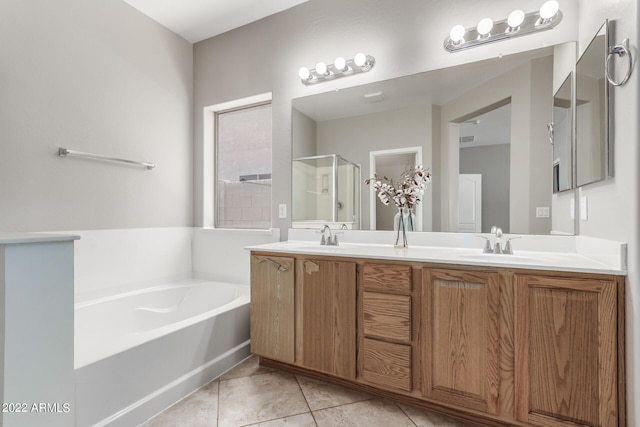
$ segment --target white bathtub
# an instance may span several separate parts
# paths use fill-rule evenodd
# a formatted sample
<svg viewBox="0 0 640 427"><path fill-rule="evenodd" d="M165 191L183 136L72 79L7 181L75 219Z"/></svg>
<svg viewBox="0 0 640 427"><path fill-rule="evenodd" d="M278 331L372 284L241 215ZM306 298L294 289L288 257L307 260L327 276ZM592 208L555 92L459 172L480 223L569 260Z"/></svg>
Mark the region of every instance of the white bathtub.
<svg viewBox="0 0 640 427"><path fill-rule="evenodd" d="M76 426L98 425L129 426L137 425L211 380L249 355L249 287L205 280L191 279L155 286L79 303L75 307Z"/></svg>

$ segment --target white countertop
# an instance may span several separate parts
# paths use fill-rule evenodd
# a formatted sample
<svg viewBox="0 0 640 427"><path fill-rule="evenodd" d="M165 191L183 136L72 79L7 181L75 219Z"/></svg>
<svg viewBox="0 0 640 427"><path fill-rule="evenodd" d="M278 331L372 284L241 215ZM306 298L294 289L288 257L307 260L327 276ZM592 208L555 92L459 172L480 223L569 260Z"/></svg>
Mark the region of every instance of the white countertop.
<svg viewBox="0 0 640 427"><path fill-rule="evenodd" d="M0 245L31 243L53 242L77 240L81 237L76 235L56 234L38 233L18 232L0 232Z"/></svg>
<svg viewBox="0 0 640 427"><path fill-rule="evenodd" d="M603 274L626 275L626 260L616 259L615 252L618 251L618 259L626 254L626 244L606 241L614 255L602 254L587 248L586 253L577 253L581 247L593 246L593 242L586 243L576 241L576 251L565 250L561 252L547 251L514 250L513 255L491 254L483 254L481 248L421 245L410 245L405 249L396 249L393 245L387 244L345 242L337 246L321 246L318 241L304 240L292 240L261 245L247 246L247 250L291 254L319 255L324 256L391 260L410 262L428 262L441 264L486 266L519 269L526 269L577 272ZM555 240L556 236L546 236Z"/></svg>

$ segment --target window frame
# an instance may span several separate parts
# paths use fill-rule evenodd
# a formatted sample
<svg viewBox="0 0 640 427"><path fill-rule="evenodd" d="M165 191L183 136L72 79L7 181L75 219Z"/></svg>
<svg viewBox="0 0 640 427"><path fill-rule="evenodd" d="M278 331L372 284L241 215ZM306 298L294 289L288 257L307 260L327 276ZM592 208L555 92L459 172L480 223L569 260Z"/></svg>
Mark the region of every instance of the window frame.
<svg viewBox="0 0 640 427"><path fill-rule="evenodd" d="M263 232L268 229L260 228L246 228L216 227L216 223L217 185L216 181L217 149L217 118L218 114L240 110L261 105L272 104L272 92L261 94L209 106L203 108L204 117L203 160L203 178L202 209L203 227L224 230L239 230L246 231ZM273 125L272 127L271 150L272 156L271 160L273 165ZM271 210L273 213L273 199L271 196ZM273 219L271 217L271 225L269 229L272 229Z"/></svg>

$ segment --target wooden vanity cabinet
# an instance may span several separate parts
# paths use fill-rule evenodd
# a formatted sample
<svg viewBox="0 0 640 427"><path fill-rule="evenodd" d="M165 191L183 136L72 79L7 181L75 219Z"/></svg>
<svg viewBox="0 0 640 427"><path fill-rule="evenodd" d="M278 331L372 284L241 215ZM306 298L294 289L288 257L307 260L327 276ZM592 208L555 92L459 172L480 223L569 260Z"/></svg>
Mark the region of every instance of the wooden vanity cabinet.
<svg viewBox="0 0 640 427"><path fill-rule="evenodd" d="M500 277L498 273L465 271L423 268L422 292L423 296L422 313L423 330L424 337L422 351L424 360L423 369L423 395L427 398L495 415L499 413L499 376Z"/></svg>
<svg viewBox="0 0 640 427"><path fill-rule="evenodd" d="M516 369L515 395L517 420L539 426L615 426L624 425L623 395L624 391L618 380L620 365L618 349L619 341L623 340L622 332L623 318L618 322L618 313L622 312L617 299L623 295L622 284L613 277L609 279L578 279L515 274L515 351Z"/></svg>
<svg viewBox="0 0 640 427"><path fill-rule="evenodd" d="M295 292L296 310L296 363L307 368L348 379L355 379L356 375L356 264L352 262L343 262L313 259L297 259Z"/></svg>
<svg viewBox="0 0 640 427"><path fill-rule="evenodd" d="M250 318L251 352L272 359L290 363L294 363L294 303L294 258L287 257L252 255L250 260L251 276L251 295Z"/></svg>
<svg viewBox="0 0 640 427"><path fill-rule="evenodd" d="M624 276L463 266L451 268L423 263L396 263L375 260L296 255L292 257L272 256L266 253L254 253L251 258L251 350L271 364L370 391L372 387L382 394L405 402L422 405L465 420L491 425L624 427L625 423L624 355Z"/></svg>

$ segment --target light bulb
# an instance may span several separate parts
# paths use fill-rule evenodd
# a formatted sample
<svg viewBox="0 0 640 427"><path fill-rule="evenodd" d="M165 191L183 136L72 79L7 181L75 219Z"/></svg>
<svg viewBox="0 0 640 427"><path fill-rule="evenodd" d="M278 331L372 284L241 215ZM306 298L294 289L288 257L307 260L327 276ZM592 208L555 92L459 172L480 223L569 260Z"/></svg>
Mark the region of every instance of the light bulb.
<svg viewBox="0 0 640 427"><path fill-rule="evenodd" d="M323 62L318 62L315 69L318 74L325 75L327 74L327 65Z"/></svg>
<svg viewBox="0 0 640 427"><path fill-rule="evenodd" d="M306 67L301 67L299 71L299 77L303 80L308 80L310 76L310 70Z"/></svg>
<svg viewBox="0 0 640 427"><path fill-rule="evenodd" d="M366 55L363 53L357 53L354 58L354 64L359 67L361 67L365 65L367 60Z"/></svg>
<svg viewBox="0 0 640 427"><path fill-rule="evenodd" d="M557 1L553 0L549 0L542 5L540 9L540 16L543 20L547 20L553 18L557 13L559 9L559 5Z"/></svg>
<svg viewBox="0 0 640 427"><path fill-rule="evenodd" d="M342 71L347 71L346 61L345 58L341 57L337 57L334 62L334 65L337 70Z"/></svg>
<svg viewBox="0 0 640 427"><path fill-rule="evenodd" d="M488 18L482 18L484 19L480 20L477 26L477 32L482 36L487 36L490 32L493 27L493 23L492 19Z"/></svg>
<svg viewBox="0 0 640 427"><path fill-rule="evenodd" d="M451 29L450 34L450 38L452 42L457 43L461 42L463 39L466 31L463 25L456 25Z"/></svg>
<svg viewBox="0 0 640 427"><path fill-rule="evenodd" d="M515 29L519 27L523 22L525 17L525 12L522 10L518 9L511 12L507 20L508 25L511 29Z"/></svg>

